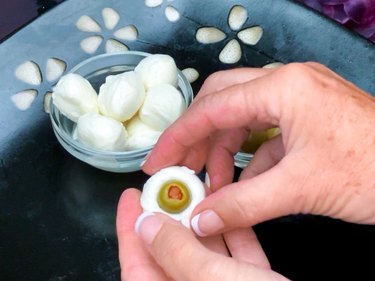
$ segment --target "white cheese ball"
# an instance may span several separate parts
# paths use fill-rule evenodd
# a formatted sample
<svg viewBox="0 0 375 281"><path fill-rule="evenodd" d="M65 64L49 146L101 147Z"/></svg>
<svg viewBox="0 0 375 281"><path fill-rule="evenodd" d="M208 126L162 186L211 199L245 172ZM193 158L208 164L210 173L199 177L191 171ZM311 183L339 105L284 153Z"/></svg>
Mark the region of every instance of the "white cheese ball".
<svg viewBox="0 0 375 281"><path fill-rule="evenodd" d="M162 132L154 129L142 122L138 116L139 115L135 115L129 122L126 127L128 133L127 148L129 150L133 150L147 147L155 144Z"/></svg>
<svg viewBox="0 0 375 281"><path fill-rule="evenodd" d="M142 121L148 125L156 130L162 131L174 122L178 117L182 115L186 107L183 96L177 89L170 85L166 84L162 84L153 87L148 90L146 96L145 100L142 106L139 111L139 116Z"/></svg>
<svg viewBox="0 0 375 281"><path fill-rule="evenodd" d="M178 82L177 73L177 68L175 62L173 58L167 55L159 54L154 54L156 55L151 55L141 60L135 69L135 72L139 73L141 77L144 84L145 89L147 90L152 87L161 84L169 84L177 87Z"/></svg>
<svg viewBox="0 0 375 281"><path fill-rule="evenodd" d="M60 112L73 121L77 122L78 118L83 115L89 112L98 112L97 94L96 92L88 81L80 75L72 73L66 75L61 77L57 84L53 89L52 96L53 104L58 108Z"/></svg>
<svg viewBox="0 0 375 281"><path fill-rule="evenodd" d="M77 123L76 132L76 136L79 141L84 144L92 148L101 150L112 151L122 151L126 149L127 133L122 123L114 119L95 113L87 113L79 118Z"/></svg>
<svg viewBox="0 0 375 281"><path fill-rule="evenodd" d="M98 100L99 109L102 114L113 118L119 121L124 122L134 116L144 101L145 95L145 91L140 76L133 71L129 71L121 74L108 76L104 84L100 88Z"/></svg>
<svg viewBox="0 0 375 281"><path fill-rule="evenodd" d="M188 228L190 227L190 218L193 210L205 197L205 189L203 184L199 178L195 175L194 171L187 168L187 167L172 166L167 168L162 169L147 180L143 187L141 198L141 205L145 213L146 212L160 212L168 215L175 220L179 221ZM178 181L184 183L189 191L190 195L190 203L184 210L179 213L168 213L159 206L158 199L159 192L164 184L172 181Z"/></svg>

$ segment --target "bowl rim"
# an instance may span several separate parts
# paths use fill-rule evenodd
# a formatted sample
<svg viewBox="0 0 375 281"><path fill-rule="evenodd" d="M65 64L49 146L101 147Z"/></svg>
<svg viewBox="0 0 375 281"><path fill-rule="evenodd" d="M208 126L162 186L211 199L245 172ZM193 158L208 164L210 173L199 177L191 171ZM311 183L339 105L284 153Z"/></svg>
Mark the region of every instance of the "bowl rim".
<svg viewBox="0 0 375 281"><path fill-rule="evenodd" d="M53 98L51 98L49 103L50 111L50 117L53 129L66 143L76 150L84 153L92 155L105 157L109 156L114 157L125 157L138 156L143 153L147 153L151 151L155 144L142 148L132 150L122 151L108 151L91 148L83 144L76 140L59 127L56 118L56 112L63 115L59 110L53 103ZM126 51L122 52L107 53L96 55L82 61L73 67L66 74L72 73L76 73L77 69L79 69L87 64L97 60L118 55L140 55L146 57L153 54L145 52L137 51ZM188 97L186 109L192 103L194 96L193 91L191 85L183 74L181 70L177 68L178 78L182 80L184 84L188 86ZM185 96L182 92L182 94L185 101ZM118 65L124 65L123 63ZM53 88L52 91L53 94Z"/></svg>

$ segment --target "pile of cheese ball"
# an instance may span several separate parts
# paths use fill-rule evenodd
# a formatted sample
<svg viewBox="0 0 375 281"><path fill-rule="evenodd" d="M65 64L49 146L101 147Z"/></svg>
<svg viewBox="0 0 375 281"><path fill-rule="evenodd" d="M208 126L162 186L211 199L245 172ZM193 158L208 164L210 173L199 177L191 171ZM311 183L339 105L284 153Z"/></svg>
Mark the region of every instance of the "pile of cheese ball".
<svg viewBox="0 0 375 281"><path fill-rule="evenodd" d="M109 151L126 151L140 149L155 144L162 132L182 114L186 107L183 96L177 88L178 80L177 69L174 59L168 55L156 54L145 57L135 68L134 71L128 71L120 74L107 76L104 84L100 85L99 94L95 91L88 80L78 74L70 73L62 77L53 89L52 100L55 107L65 116L77 124L72 138L93 149Z"/></svg>

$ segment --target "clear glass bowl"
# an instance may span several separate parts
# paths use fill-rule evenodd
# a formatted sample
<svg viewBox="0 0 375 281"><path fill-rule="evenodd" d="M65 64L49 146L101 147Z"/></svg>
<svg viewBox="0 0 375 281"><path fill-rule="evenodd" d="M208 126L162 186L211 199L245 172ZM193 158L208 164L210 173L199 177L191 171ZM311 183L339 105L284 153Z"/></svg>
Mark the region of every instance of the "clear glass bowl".
<svg viewBox="0 0 375 281"><path fill-rule="evenodd" d="M151 146L136 150L116 152L112 152L93 149L84 145L71 137L77 125L61 113L54 105L51 98L50 107L50 116L54 132L60 144L73 156L95 167L106 171L115 172L129 172L136 171L141 169L141 165L148 153L152 150L153 146ZM101 85L105 82L105 78L109 75L114 75L133 70L141 60L151 54L133 51L128 52L104 54L92 57L78 64L70 72L79 74L87 79L98 93ZM178 88L182 94L187 108L191 104L193 97L193 91L189 83L181 71L178 71Z"/></svg>
<svg viewBox="0 0 375 281"><path fill-rule="evenodd" d="M255 155L248 153L242 152L238 152L234 157L234 162L235 166L236 166L243 169L247 166L249 162L253 157Z"/></svg>

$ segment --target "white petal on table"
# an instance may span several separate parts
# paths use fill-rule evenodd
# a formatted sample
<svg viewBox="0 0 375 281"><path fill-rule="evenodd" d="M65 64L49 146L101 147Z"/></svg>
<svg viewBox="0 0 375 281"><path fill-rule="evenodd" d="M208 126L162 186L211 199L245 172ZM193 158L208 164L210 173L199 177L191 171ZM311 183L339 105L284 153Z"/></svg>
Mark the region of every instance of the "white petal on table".
<svg viewBox="0 0 375 281"><path fill-rule="evenodd" d="M145 0L145 5L149 7L155 7L160 6L163 2L163 0Z"/></svg>
<svg viewBox="0 0 375 281"><path fill-rule="evenodd" d="M46 113L50 113L50 102L52 95L52 93L51 92L48 92L44 95L44 99L43 104L44 110Z"/></svg>
<svg viewBox="0 0 375 281"><path fill-rule="evenodd" d="M102 15L104 22L105 27L110 30L112 30L117 24L119 22L120 16L117 11L113 10L115 9L109 8L107 7L102 10Z"/></svg>
<svg viewBox="0 0 375 281"><path fill-rule="evenodd" d="M240 29L246 21L248 17L248 15L247 10L243 7L239 5L237 5L232 8L228 17L228 25L229 25L231 29L235 31Z"/></svg>
<svg viewBox="0 0 375 281"><path fill-rule="evenodd" d="M15 76L20 80L26 83L33 85L40 85L42 81L42 79L39 67L35 62L31 61L26 61L16 68L15 72Z"/></svg>
<svg viewBox="0 0 375 281"><path fill-rule="evenodd" d="M25 90L11 96L11 100L14 104L19 110L24 111L28 109L31 105L35 99L37 95L37 91L35 90Z"/></svg>
<svg viewBox="0 0 375 281"><path fill-rule="evenodd" d="M178 10L172 6L167 6L165 10L165 15L167 19L171 22L175 22L179 20L180 18L180 14Z"/></svg>
<svg viewBox="0 0 375 281"><path fill-rule="evenodd" d="M101 36L90 36L90 37L83 39L80 43L81 48L87 53L90 54L94 54L99 47L103 39Z"/></svg>
<svg viewBox="0 0 375 281"><path fill-rule="evenodd" d="M115 32L114 31L114 36L118 38L123 40L134 41L136 40L138 36L138 32L136 27L133 25L129 25L122 28L121 28Z"/></svg>
<svg viewBox="0 0 375 281"><path fill-rule="evenodd" d="M219 55L219 60L223 63L230 64L238 62L240 60L242 53L241 48L239 43L236 39L232 39L232 40L228 42Z"/></svg>
<svg viewBox="0 0 375 281"><path fill-rule="evenodd" d="M198 42L205 44L209 44L219 42L226 38L226 36L224 32L214 27L201 27L203 28L199 28L196 33L196 38Z"/></svg>
<svg viewBox="0 0 375 281"><path fill-rule="evenodd" d="M259 41L261 38L263 34L263 29L259 26L255 26L243 30L238 33L237 35L240 40L244 43L250 45L256 45Z"/></svg>
<svg viewBox="0 0 375 281"><path fill-rule="evenodd" d="M270 69L271 68L277 68L282 66L285 64L278 62L272 62L274 63L270 63L263 66L262 68Z"/></svg>
<svg viewBox="0 0 375 281"><path fill-rule="evenodd" d="M182 72L186 78L189 82L190 83L192 83L196 81L199 77L199 73L196 69L192 68L187 68L183 70L182 71Z"/></svg>
<svg viewBox="0 0 375 281"><path fill-rule="evenodd" d="M110 39L106 42L105 49L107 53L110 53L121 52L128 51L129 49L126 45L114 39Z"/></svg>
<svg viewBox="0 0 375 281"><path fill-rule="evenodd" d="M57 79L63 74L66 69L66 63L63 61L59 59L55 58L50 58L47 60L46 67L46 77L49 82L51 82Z"/></svg>
<svg viewBox="0 0 375 281"><path fill-rule="evenodd" d="M100 32L101 30L100 25L94 20L90 17L86 15L84 15L80 17L76 23L76 27L80 30L84 32Z"/></svg>

